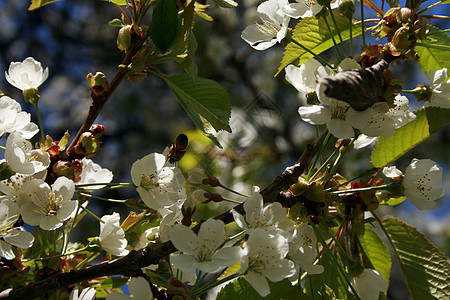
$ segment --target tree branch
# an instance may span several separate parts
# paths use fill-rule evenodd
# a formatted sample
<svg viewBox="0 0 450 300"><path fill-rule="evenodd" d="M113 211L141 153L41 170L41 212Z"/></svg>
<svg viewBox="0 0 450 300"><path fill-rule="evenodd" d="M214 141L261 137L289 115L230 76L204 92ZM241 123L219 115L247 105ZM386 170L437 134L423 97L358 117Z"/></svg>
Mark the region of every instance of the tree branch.
<svg viewBox="0 0 450 300"><path fill-rule="evenodd" d="M84 281L105 276L120 275L131 277L135 277L142 274L141 268L146 267L153 264L157 264L160 259L165 257L178 250L174 246L170 240L164 243L150 246L138 251L131 251L127 256L111 261L102 263L83 269L53 275L45 279L14 290L6 290L0 293L0 299L22 299L31 295L38 296L50 291ZM312 144L308 144L306 148L296 164L289 167L268 186L261 191L265 203L283 200L286 197L280 197L280 193L288 188L293 184L298 181L298 177L307 169L311 161L321 147L329 130L325 130ZM233 221L232 210L234 210L241 214L244 214L243 204L239 204L234 208L216 217L215 219L221 220L225 223L229 223ZM289 203L282 203L283 205L292 206L296 201L289 201ZM192 229L197 232L202 224L199 224Z"/></svg>

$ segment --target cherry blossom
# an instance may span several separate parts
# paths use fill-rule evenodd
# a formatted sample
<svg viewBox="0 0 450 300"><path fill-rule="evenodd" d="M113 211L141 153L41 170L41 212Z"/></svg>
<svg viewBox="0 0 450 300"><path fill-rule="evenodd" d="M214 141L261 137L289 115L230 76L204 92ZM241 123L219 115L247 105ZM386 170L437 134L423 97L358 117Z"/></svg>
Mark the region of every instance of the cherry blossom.
<svg viewBox="0 0 450 300"><path fill-rule="evenodd" d="M384 280L381 273L373 269L365 269L361 274L357 276L352 278L351 283L358 295L362 300L379 300L379 293L381 292L386 293L388 288L388 283Z"/></svg>
<svg viewBox="0 0 450 300"><path fill-rule="evenodd" d="M20 196L22 203L20 207L20 211L23 219L27 224L34 226L39 226L45 230L53 230L62 226L64 221L71 217L74 214L78 204L78 201L72 199L75 189L74 183L66 177L59 177L51 187L41 179L33 179L24 183L20 191Z"/></svg>
<svg viewBox="0 0 450 300"><path fill-rule="evenodd" d="M295 266L293 262L285 258L289 251L289 246L286 239L280 235L272 235L262 229L255 229L250 234L248 239L243 246L243 254L240 261L241 268L239 272L245 275L245 278L259 294L263 297L267 296L270 292L270 288L267 279L273 282L277 282L282 280L295 274Z"/></svg>
<svg viewBox="0 0 450 300"><path fill-rule="evenodd" d="M172 167L166 166L166 158L164 155L157 153L152 153L133 163L131 170L132 181L137 186L137 190L143 201L148 207L156 210L171 206L179 200L186 198L184 187L185 179L181 171L178 167Z"/></svg>
<svg viewBox="0 0 450 300"><path fill-rule="evenodd" d="M23 138L28 139L32 138L39 130L38 126L31 121L31 116L28 112L21 111L22 109L19 103L15 100L7 96L2 96L4 97L0 97L0 135L4 135L5 133L18 132Z"/></svg>
<svg viewBox="0 0 450 300"><path fill-rule="evenodd" d="M282 40L286 35L290 18L283 12L282 8L288 4L288 0L269 0L260 4L257 9L258 16L262 23L256 23L245 28L240 37L256 50L264 50L271 47Z"/></svg>
<svg viewBox="0 0 450 300"><path fill-rule="evenodd" d="M14 253L10 245L13 245L23 249L31 247L33 243L34 239L33 235L30 233L25 231L18 227L12 227L18 221L19 217L19 208L15 202L8 200L3 200L0 204L0 256L10 260L15 258Z"/></svg>
<svg viewBox="0 0 450 300"><path fill-rule="evenodd" d="M102 248L111 254L117 256L123 256L128 254L130 252L126 248L128 243L125 237L125 233L120 226L120 215L116 212L111 215L104 215L101 219L104 223L100 222L100 231L99 240Z"/></svg>
<svg viewBox="0 0 450 300"><path fill-rule="evenodd" d="M432 208L436 206L435 200L443 196L445 190L442 185L442 177L443 173L442 168L433 161L429 159L413 159L411 163L407 168L404 175L403 186L405 189L405 194L408 200L420 210Z"/></svg>
<svg viewBox="0 0 450 300"><path fill-rule="evenodd" d="M131 278L128 284L128 289L130 293L130 296L117 292L114 292L106 296L106 300L127 300L131 299L140 300L149 300L153 299L153 295L150 286L148 282L145 278L141 277L134 277L136 278Z"/></svg>
<svg viewBox="0 0 450 300"><path fill-rule="evenodd" d="M448 72L447 68L443 68L443 69L435 71L430 71L430 87L432 91L431 96L429 100L425 102L424 107L433 107L450 108L450 79L446 80L448 76Z"/></svg>
<svg viewBox="0 0 450 300"><path fill-rule="evenodd" d="M5 76L7 81L12 85L17 88L23 91L30 89L36 89L47 79L48 75L48 67L44 71L40 62L36 61L33 57L28 57L22 62L11 62L8 72L5 72Z"/></svg>
<svg viewBox="0 0 450 300"><path fill-rule="evenodd" d="M197 236L189 227L182 225L177 225L168 232L172 242L177 249L183 252L183 254L172 257L172 261L175 266L184 272L191 272L197 269L204 272L211 273L218 271L223 267L230 266L239 260L241 252L241 247L228 247L220 248L225 240L225 225L221 220L208 219L201 227Z"/></svg>
<svg viewBox="0 0 450 300"><path fill-rule="evenodd" d="M321 274L324 270L323 266L319 265L314 265L314 261L316 260L317 256L316 245L317 241L314 233L313 228L306 223L303 223L295 228L293 238L289 243L289 252L288 256L292 261L298 265L304 270L310 274Z"/></svg>
<svg viewBox="0 0 450 300"><path fill-rule="evenodd" d="M96 290L93 288L89 287L82 290L80 294L79 293L79 288L77 285L72 291L69 297L69 300L90 300L94 299L96 294Z"/></svg>
<svg viewBox="0 0 450 300"><path fill-rule="evenodd" d="M82 161L83 165L83 169L80 175L80 180L77 184L100 183L107 183L111 182L113 178L113 174L109 169L103 168L98 164L94 163L91 159L83 158ZM88 189L99 189L104 187L106 185L94 185L92 186L83 186L83 188Z"/></svg>
<svg viewBox="0 0 450 300"><path fill-rule="evenodd" d="M399 128L416 119L416 115L412 112L409 111L409 102L408 98L399 94L395 96L394 101L394 107L389 109L388 113L387 114L391 117L395 124L395 128Z"/></svg>
<svg viewBox="0 0 450 300"><path fill-rule="evenodd" d="M17 132L12 132L9 136L6 143L5 158L9 165L11 169L18 173L27 174L34 174L46 170L50 163L50 159L48 153L40 149L33 149L31 143L25 139Z"/></svg>

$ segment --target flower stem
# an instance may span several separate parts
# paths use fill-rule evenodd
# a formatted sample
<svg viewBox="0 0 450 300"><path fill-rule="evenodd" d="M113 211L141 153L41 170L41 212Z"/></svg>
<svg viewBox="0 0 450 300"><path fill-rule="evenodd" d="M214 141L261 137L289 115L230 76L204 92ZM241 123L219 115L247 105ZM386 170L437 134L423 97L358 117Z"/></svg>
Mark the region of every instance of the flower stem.
<svg viewBox="0 0 450 300"><path fill-rule="evenodd" d="M40 131L41 133L41 137L43 141L45 138L44 128L43 127L41 118L38 107L38 103L36 102L32 102L33 105L35 109L37 115L39 126Z"/></svg>
<svg viewBox="0 0 450 300"><path fill-rule="evenodd" d="M94 252L95 253L93 253L78 264L74 267L74 270L76 270L82 266L84 264L90 260L96 255L98 254Z"/></svg>
<svg viewBox="0 0 450 300"><path fill-rule="evenodd" d="M221 183L219 186L224 189L240 196L247 197L247 198L250 197L250 196L243 194L233 190L232 189L222 185ZM236 203L242 203L240 202L233 202Z"/></svg>
<svg viewBox="0 0 450 300"><path fill-rule="evenodd" d="M344 139L340 144L327 159L313 175L309 178L308 182L310 182L315 179L316 176L325 168L328 163L335 155L339 150L339 149L344 141Z"/></svg>
<svg viewBox="0 0 450 300"><path fill-rule="evenodd" d="M354 57L353 40L352 32L353 24L352 18L351 17L347 19L349 19L349 26L350 24L349 28L350 40L350 44L351 56Z"/></svg>
<svg viewBox="0 0 450 300"><path fill-rule="evenodd" d="M333 254L325 241L316 226L313 222L310 222L311 227L312 226L316 236L322 245L324 249L333 261L336 266L340 272L340 273L350 288L356 298L356 299L361 300L361 299L354 288L353 287L350 281L347 277L347 273L345 271L339 263L336 258Z"/></svg>
<svg viewBox="0 0 450 300"><path fill-rule="evenodd" d="M310 178L315 166L317 163L318 159L322 157L323 153L325 150L328 144L329 140L331 136L331 133L328 132L323 143L320 148L319 152L315 158L314 163L312 164L306 177L307 181Z"/></svg>
<svg viewBox="0 0 450 300"><path fill-rule="evenodd" d="M78 192L79 195L92 198L95 199L105 201L119 203L124 203L128 200L122 200L107 198L96 196L86 193Z"/></svg>
<svg viewBox="0 0 450 300"><path fill-rule="evenodd" d="M223 197L222 198L223 200L228 202L236 204L240 204L243 203L243 202L227 198Z"/></svg>
<svg viewBox="0 0 450 300"><path fill-rule="evenodd" d="M76 219L78 215L80 207L78 206L75 213L75 217L74 217L70 227L69 231L65 237L66 237L64 243L63 250L60 252L63 254L63 256L67 249L69 241L69 238L75 225Z"/></svg>
<svg viewBox="0 0 450 300"><path fill-rule="evenodd" d="M427 10L432 8L440 4L441 3L443 2L441 1L439 1L437 2L433 4L432 4L426 8L423 9L416 13L418 15L419 15L426 11Z"/></svg>
<svg viewBox="0 0 450 300"><path fill-rule="evenodd" d="M348 57L348 55L346 51L345 46L343 42L342 36L341 36L339 28L337 23L333 12L329 3L327 6L327 8L329 11L335 27L337 31L341 46L342 46L345 57Z"/></svg>
<svg viewBox="0 0 450 300"><path fill-rule="evenodd" d="M387 184L383 185L377 186L363 188L340 191L337 191L327 192L328 195L332 195L350 193L363 191L382 190L387 190L385 189L393 184Z"/></svg>
<svg viewBox="0 0 450 300"><path fill-rule="evenodd" d="M363 48L366 47L365 30L365 26L364 21L365 23L364 14L364 0L363 0L360 2L361 12L361 28L362 42L362 46Z"/></svg>
<svg viewBox="0 0 450 300"><path fill-rule="evenodd" d="M336 50L341 61L343 58L343 57L341 53L334 37L334 35L329 24L327 19L326 16L323 16L323 18L330 34L332 40L334 44ZM332 12L331 13L333 16ZM334 21L334 18L333 19Z"/></svg>
<svg viewBox="0 0 450 300"><path fill-rule="evenodd" d="M295 44L303 49L314 56L314 57L318 59L326 65L331 68L334 69L332 65L331 65L325 60L307 48L294 39L292 37L291 41Z"/></svg>
<svg viewBox="0 0 450 300"><path fill-rule="evenodd" d="M79 207L83 209L86 212L93 217L98 221L102 223L106 223L104 221L100 219L100 218L93 213L91 211L79 204Z"/></svg>

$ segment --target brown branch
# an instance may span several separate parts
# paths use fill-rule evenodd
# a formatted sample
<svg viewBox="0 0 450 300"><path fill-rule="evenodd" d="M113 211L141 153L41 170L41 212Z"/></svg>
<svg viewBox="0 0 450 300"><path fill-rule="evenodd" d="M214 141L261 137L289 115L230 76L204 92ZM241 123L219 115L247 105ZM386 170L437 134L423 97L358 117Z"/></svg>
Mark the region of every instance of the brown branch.
<svg viewBox="0 0 450 300"><path fill-rule="evenodd" d="M146 267L152 264L157 264L160 259L165 257L177 250L170 241L164 243L150 246L138 251L131 251L127 256L108 262L101 263L87 268L53 275L45 279L14 290L6 290L0 293L0 299L22 299L31 295L38 296L50 291L84 281L105 276L118 275L133 277L143 274L141 268ZM283 199L287 199L289 203L282 203L291 206L295 203L279 193L285 190L291 185L298 181L298 177L307 169L311 161L321 147L329 130L325 130L312 144L308 144L306 148L296 164L289 167L268 186L260 192L265 202L283 201ZM222 220L225 224L234 221L231 211L234 210L241 214L244 214L243 204L240 204L232 209L216 217L215 219ZM201 224L199 224L192 229L197 232Z"/></svg>
<svg viewBox="0 0 450 300"><path fill-rule="evenodd" d="M76 144L83 133L89 130L91 126L94 122L98 116L101 110L106 103L109 99L122 80L126 75L128 71L126 68L119 68L115 75L111 81L106 92L102 98L98 99L93 96L93 100L91 105L90 105L88 114L84 122L79 130L76 135L74 139L68 148L64 156L65 159L70 159L71 154L71 150ZM133 57L137 54L146 40L146 38L142 38L136 33L133 30L131 35L132 41L130 47L127 51L126 55L123 61L122 60L122 65L128 66L132 61Z"/></svg>

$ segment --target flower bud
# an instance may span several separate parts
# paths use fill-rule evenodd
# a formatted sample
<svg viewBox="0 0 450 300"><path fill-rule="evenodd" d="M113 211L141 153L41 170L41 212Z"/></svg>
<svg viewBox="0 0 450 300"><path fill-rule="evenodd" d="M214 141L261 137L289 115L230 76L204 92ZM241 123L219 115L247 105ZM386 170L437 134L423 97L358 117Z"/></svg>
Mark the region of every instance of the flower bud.
<svg viewBox="0 0 450 300"><path fill-rule="evenodd" d="M77 143L73 148L73 153L77 154L78 156L83 157L89 158L95 156L96 153L101 144L101 142L90 132L84 132L80 137Z"/></svg>
<svg viewBox="0 0 450 300"><path fill-rule="evenodd" d="M127 51L131 44L131 32L132 26L130 25L126 25L119 30L117 41L117 46L120 51Z"/></svg>
<svg viewBox="0 0 450 300"><path fill-rule="evenodd" d="M77 159L76 159L72 161L67 161L61 160L57 161L52 167L52 170L50 176L54 179L63 176L68 178L75 182L79 181L80 180L80 176L83 168L82 167L83 165L81 160Z"/></svg>
<svg viewBox="0 0 450 300"><path fill-rule="evenodd" d="M100 138L104 132L105 131L105 127L102 125L98 124L94 124L90 127L89 131L93 134L93 137L98 138Z"/></svg>
<svg viewBox="0 0 450 300"><path fill-rule="evenodd" d="M98 72L94 75L91 73L88 74L86 78L88 84L91 90L92 94L98 97L100 96L104 96L104 95L108 90L108 82L106 77L102 72Z"/></svg>
<svg viewBox="0 0 450 300"><path fill-rule="evenodd" d="M339 9L340 13L346 17L346 18L351 19L355 11L355 6L353 2L354 1L345 1L339 5Z"/></svg>

